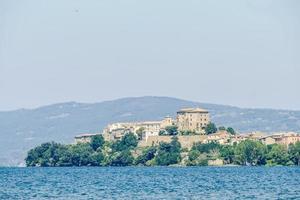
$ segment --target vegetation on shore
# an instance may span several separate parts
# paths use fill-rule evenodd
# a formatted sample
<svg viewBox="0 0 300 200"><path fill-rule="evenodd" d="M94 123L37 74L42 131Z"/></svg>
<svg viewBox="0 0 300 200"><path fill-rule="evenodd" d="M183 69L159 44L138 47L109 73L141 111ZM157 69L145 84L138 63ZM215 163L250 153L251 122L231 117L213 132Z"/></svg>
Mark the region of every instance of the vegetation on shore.
<svg viewBox="0 0 300 200"><path fill-rule="evenodd" d="M194 131L188 131L190 130L183 131L179 131L177 126L175 125L170 125L172 126L168 126L161 130L160 129L159 135L162 136L167 135L167 136L186 135L199 135L199 133L197 133ZM205 134L208 135L216 133L218 130L221 131L226 131L231 134L234 135L236 134L235 130L231 127L225 128L227 127L222 126L218 128L217 127L215 124L210 122L207 126L203 129ZM137 132L138 137L140 140L142 134L144 130L143 129L139 129Z"/></svg>
<svg viewBox="0 0 300 200"><path fill-rule="evenodd" d="M170 143L161 142L159 145L144 148L138 147L138 139L134 134L129 133L120 140L113 142L106 142L101 135L93 137L90 143L85 143L65 145L53 142L49 143L45 143L29 151L26 160L26 166L56 167L73 166L129 166L133 165L150 166L166 166L170 165L199 166L208 166L210 161L219 160L223 160L224 164L249 165L253 166L264 165L273 166L280 165L285 166L296 165L300 166L300 142L287 147L276 144L272 145L265 145L260 142L249 140L242 141L241 143L232 145L221 145L217 143L210 143L204 144L198 143L194 144L190 150L182 148L178 141L177 137L173 137Z"/></svg>

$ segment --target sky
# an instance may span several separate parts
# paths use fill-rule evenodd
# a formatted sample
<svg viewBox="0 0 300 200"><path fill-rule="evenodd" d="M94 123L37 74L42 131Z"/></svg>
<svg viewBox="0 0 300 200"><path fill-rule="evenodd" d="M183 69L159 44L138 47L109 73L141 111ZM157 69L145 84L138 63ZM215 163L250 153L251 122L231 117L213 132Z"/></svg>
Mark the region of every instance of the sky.
<svg viewBox="0 0 300 200"><path fill-rule="evenodd" d="M300 110L300 1L296 0L205 0L190 0L186 1L168 0L153 0L149 1L139 0L26 0L0 0L0 110L12 110L22 108L33 108L49 104L69 101L86 102L96 102L134 96L167 96L202 102L222 104L253 108L267 108Z"/></svg>

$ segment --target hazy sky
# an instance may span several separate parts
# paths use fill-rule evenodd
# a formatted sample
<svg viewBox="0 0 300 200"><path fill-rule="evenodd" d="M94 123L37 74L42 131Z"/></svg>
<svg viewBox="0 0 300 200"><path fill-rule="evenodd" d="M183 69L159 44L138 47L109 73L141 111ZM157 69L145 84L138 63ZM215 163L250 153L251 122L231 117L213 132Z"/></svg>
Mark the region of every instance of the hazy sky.
<svg viewBox="0 0 300 200"><path fill-rule="evenodd" d="M7 110L25 107L30 108L53 103L69 101L96 102L123 97L151 95L169 96L204 102L226 104L245 107L260 107L300 109L300 1L296 0L208 0L204 1L196 0L179 1L173 0L55 0L0 0L0 110Z"/></svg>

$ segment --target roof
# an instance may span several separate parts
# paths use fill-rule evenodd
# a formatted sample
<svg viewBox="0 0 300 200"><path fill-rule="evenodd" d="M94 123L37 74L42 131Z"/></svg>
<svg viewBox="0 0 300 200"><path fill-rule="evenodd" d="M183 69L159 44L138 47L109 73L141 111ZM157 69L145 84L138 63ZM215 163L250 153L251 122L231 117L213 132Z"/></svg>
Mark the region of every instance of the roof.
<svg viewBox="0 0 300 200"><path fill-rule="evenodd" d="M84 133L86 134L81 134L74 137L76 138L89 137L91 137L97 135L101 135L98 133Z"/></svg>
<svg viewBox="0 0 300 200"><path fill-rule="evenodd" d="M132 122L119 122L110 124L107 126L124 126L122 127L126 126L124 127L131 126L138 126L150 124L161 124L161 121L134 121Z"/></svg>
<svg viewBox="0 0 300 200"><path fill-rule="evenodd" d="M232 135L226 131L218 131L218 132L208 135L209 136L217 136L228 135Z"/></svg>
<svg viewBox="0 0 300 200"><path fill-rule="evenodd" d="M274 135L267 135L269 136L264 136L259 139L265 139L269 138L273 139L278 138L273 136Z"/></svg>
<svg viewBox="0 0 300 200"><path fill-rule="evenodd" d="M208 111L204 109L200 108L184 108L180 110L176 113L208 113Z"/></svg>
<svg viewBox="0 0 300 200"><path fill-rule="evenodd" d="M268 136L266 133L260 132L252 132L250 133L244 133L240 135L243 137L258 138L262 138Z"/></svg>
<svg viewBox="0 0 300 200"><path fill-rule="evenodd" d="M267 137L271 137L276 139L286 137L299 137L300 135L298 133L292 132L280 132L278 133L274 133L270 135L265 136L264 138Z"/></svg>
<svg viewBox="0 0 300 200"><path fill-rule="evenodd" d="M161 124L161 121L145 121L143 122L137 122L137 124L145 125L150 124Z"/></svg>

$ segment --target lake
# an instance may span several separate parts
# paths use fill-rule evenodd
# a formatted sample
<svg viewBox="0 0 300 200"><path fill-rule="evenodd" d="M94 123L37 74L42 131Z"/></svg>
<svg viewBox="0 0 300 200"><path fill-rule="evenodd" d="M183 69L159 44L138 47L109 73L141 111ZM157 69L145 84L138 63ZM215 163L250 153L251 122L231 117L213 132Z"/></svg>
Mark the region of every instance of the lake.
<svg viewBox="0 0 300 200"><path fill-rule="evenodd" d="M255 198L260 199L300 199L300 167L189 167L185 168L177 167L101 167L98 168L86 167L80 168L0 168L0 199L208 199L251 199Z"/></svg>

